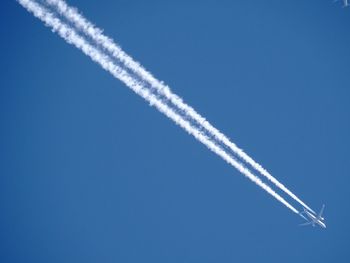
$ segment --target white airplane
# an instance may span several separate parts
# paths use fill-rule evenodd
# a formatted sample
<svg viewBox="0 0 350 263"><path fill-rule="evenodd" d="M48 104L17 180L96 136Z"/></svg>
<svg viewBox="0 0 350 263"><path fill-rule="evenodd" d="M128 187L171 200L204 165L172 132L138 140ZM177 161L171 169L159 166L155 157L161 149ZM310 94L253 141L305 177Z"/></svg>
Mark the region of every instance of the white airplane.
<svg viewBox="0 0 350 263"><path fill-rule="evenodd" d="M305 220L309 221L307 222L299 225L301 226L312 225L314 228L316 224L323 228L326 228L326 226L324 222L324 218L322 216L323 210L324 212L325 205L323 205L318 215L316 215L308 210L304 208L304 211L299 214L305 219ZM307 218L303 216L304 213L307 217Z"/></svg>

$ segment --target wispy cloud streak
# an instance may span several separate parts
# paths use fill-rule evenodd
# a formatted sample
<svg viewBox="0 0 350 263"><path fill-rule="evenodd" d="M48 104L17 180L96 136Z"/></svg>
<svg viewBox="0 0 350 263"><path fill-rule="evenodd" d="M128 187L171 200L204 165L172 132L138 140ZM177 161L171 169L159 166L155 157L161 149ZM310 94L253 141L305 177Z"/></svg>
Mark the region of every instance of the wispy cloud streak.
<svg viewBox="0 0 350 263"><path fill-rule="evenodd" d="M104 69L110 73L116 78L120 80L136 93L142 97L173 121L223 159L279 201L295 213L299 214L299 212L282 197L275 192L245 167L228 154L214 142L199 130L194 127L189 121L184 119L166 104L164 103L147 89L143 86L141 82L137 80L116 64L107 56L90 44L73 29L68 25L63 22L43 6L32 0L17 0L20 4L35 16L41 20L55 32L65 40L79 49L97 63Z"/></svg>
<svg viewBox="0 0 350 263"><path fill-rule="evenodd" d="M184 102L182 98L172 92L169 87L157 79L149 72L131 57L122 50L114 41L103 34L101 29L98 28L84 17L74 8L68 6L66 2L62 0L46 0L47 4L54 6L58 12L72 23L87 36L93 40L112 56L133 72L140 78L144 80L160 94L162 95L184 114L188 116L199 125L199 127L206 131L208 135L214 138L255 169L292 198L311 211L313 210L285 186L274 177L258 163L248 155L225 135L212 125L203 117L190 106Z"/></svg>

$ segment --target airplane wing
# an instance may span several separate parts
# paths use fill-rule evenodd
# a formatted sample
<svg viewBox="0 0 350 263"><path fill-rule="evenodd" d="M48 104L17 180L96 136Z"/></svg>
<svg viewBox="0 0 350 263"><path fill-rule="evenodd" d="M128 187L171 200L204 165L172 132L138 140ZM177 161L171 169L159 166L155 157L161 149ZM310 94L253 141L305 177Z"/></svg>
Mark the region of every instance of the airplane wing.
<svg viewBox="0 0 350 263"><path fill-rule="evenodd" d="M324 203L318 215L318 218L321 218L322 216L323 211L324 211L325 206Z"/></svg>
<svg viewBox="0 0 350 263"><path fill-rule="evenodd" d="M298 225L300 226L305 226L310 225L314 222L308 222L304 223Z"/></svg>
<svg viewBox="0 0 350 263"><path fill-rule="evenodd" d="M300 212L299 214L301 217L307 221L309 220L303 215L303 212Z"/></svg>

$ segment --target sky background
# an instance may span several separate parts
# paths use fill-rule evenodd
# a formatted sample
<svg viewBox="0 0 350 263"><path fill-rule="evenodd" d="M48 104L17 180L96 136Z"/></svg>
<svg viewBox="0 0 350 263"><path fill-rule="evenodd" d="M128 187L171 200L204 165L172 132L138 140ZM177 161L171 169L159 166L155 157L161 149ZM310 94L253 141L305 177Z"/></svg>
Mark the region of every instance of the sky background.
<svg viewBox="0 0 350 263"><path fill-rule="evenodd" d="M0 125L0 262L238 262L348 262L350 255L350 193L349 189L350 105L350 9L330 0L288 1L218 1L70 0L70 4L75 6L157 77L167 83L170 87L315 210L326 204L325 214L327 229L300 227L301 219L211 152L128 89L75 48L66 43L14 1L4 1L1 8L0 25L1 40Z"/></svg>

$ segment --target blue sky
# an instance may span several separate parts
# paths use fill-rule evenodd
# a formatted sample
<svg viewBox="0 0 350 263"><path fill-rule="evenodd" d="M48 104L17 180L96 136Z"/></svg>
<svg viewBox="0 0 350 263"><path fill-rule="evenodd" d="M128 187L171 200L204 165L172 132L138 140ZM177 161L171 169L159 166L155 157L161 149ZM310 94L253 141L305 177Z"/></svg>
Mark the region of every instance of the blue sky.
<svg viewBox="0 0 350 263"><path fill-rule="evenodd" d="M0 222L1 262L261 262L346 262L349 258L349 186L350 80L350 36L349 32L350 10L330 1L178 1L115 1L109 0L81 1L68 1L80 10L158 78L165 81L177 93L313 208L317 211L324 202L327 229L297 227L302 220L216 156L95 64L78 50L67 44L14 1L3 2L0 28L2 56L0 67L2 73L0 93Z"/></svg>

